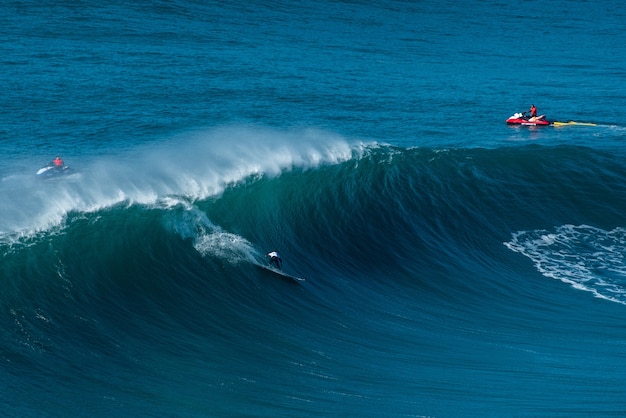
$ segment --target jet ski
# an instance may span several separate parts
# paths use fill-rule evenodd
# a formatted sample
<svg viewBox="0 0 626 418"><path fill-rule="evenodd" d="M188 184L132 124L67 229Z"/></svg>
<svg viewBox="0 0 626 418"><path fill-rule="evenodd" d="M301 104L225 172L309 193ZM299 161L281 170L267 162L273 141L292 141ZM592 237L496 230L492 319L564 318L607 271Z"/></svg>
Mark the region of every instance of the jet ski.
<svg viewBox="0 0 626 418"><path fill-rule="evenodd" d="M52 161L37 171L36 176L40 178L51 178L66 175L71 173L70 167L66 165L57 166Z"/></svg>
<svg viewBox="0 0 626 418"><path fill-rule="evenodd" d="M544 114L540 116L534 117L530 117L524 112L522 113L516 113L507 119L506 123L510 125L516 125L539 126L546 126L552 123L546 119Z"/></svg>

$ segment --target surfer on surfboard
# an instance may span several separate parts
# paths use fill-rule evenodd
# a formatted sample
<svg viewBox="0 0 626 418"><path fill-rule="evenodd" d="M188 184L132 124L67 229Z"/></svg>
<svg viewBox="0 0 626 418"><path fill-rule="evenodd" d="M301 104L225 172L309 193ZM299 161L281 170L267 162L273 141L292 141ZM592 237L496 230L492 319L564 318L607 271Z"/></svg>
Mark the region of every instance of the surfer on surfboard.
<svg viewBox="0 0 626 418"><path fill-rule="evenodd" d="M282 269L282 260L279 255L276 251L273 251L265 255L270 258L269 262L270 266L274 266L278 269Z"/></svg>

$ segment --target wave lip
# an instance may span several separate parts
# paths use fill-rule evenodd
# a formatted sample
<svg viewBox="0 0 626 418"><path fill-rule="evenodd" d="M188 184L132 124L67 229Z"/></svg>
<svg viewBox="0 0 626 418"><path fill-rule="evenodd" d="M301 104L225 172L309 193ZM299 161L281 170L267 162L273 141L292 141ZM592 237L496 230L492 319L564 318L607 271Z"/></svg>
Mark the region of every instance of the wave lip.
<svg viewBox="0 0 626 418"><path fill-rule="evenodd" d="M141 146L119 156L96 158L83 162L71 161L80 174L70 179L60 179L54 182L40 181L32 176L14 176L0 184L0 192L6 197L0 205L0 239L6 242L60 226L71 212L95 212L121 203L153 205L172 195L193 201L219 195L228 187L252 176L277 176L286 170L315 168L323 164L336 164L350 159L363 150L358 145L353 145L340 136L311 129L293 130L247 127L225 127L182 135L154 146Z"/></svg>

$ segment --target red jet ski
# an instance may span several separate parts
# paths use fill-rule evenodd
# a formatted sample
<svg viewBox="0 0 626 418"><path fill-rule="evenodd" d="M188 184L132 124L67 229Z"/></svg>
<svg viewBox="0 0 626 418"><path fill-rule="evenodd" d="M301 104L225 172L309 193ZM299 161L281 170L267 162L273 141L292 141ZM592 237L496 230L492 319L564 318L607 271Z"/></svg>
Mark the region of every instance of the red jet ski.
<svg viewBox="0 0 626 418"><path fill-rule="evenodd" d="M535 117L531 117L527 116L526 112L522 113L516 113L507 119L506 123L510 125L517 125L540 126L546 126L552 123L545 119L545 115Z"/></svg>

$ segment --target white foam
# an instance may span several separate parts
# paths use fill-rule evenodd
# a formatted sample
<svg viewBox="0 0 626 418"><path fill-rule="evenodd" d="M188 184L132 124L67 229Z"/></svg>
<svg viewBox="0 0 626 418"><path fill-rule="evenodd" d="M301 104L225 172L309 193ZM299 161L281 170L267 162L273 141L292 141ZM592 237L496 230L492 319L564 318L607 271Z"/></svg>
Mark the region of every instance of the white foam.
<svg viewBox="0 0 626 418"><path fill-rule="evenodd" d="M249 262L254 263L256 259L260 258L260 254L249 241L238 235L224 231L222 228L213 224L206 215L206 214L193 206L183 203L181 205L182 211L172 212L166 225L172 230L184 239L192 239L194 247L203 257L215 257L229 262L233 264L237 264L241 262Z"/></svg>
<svg viewBox="0 0 626 418"><path fill-rule="evenodd" d="M325 164L334 164L348 160L363 152L364 144L352 144L338 135L311 129L287 130L247 127L229 127L225 128L201 130L152 144L136 147L120 155L88 156L80 160L67 155L64 160L81 174L52 181L41 181L33 175L38 167L32 167L32 175L8 176L0 184L0 192L3 198L0 204L0 242L61 226L70 212L91 212L122 203L152 205L162 205L183 199L191 202L220 194L228 187L252 176L278 176L283 172L294 168L309 169Z"/></svg>
<svg viewBox="0 0 626 418"><path fill-rule="evenodd" d="M590 292L596 297L626 305L626 228L618 228L608 231L585 225L564 225L557 228L554 234L544 230L528 231L520 231L514 234L511 241L504 243L508 248L530 258L539 272L545 276L565 282L580 290Z"/></svg>

